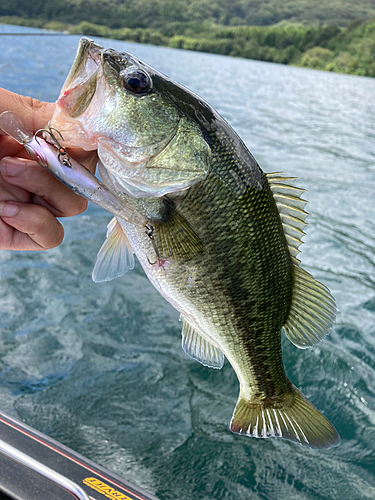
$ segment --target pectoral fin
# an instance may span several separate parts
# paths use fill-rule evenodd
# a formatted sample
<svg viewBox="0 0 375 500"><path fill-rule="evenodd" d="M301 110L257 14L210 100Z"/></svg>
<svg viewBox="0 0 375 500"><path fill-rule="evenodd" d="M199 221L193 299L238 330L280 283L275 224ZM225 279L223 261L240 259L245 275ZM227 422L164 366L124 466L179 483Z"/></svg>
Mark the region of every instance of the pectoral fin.
<svg viewBox="0 0 375 500"><path fill-rule="evenodd" d="M220 349L207 340L184 319L183 318L182 335L182 347L185 353L190 357L196 360L206 366L217 369L221 369L224 363L224 356Z"/></svg>
<svg viewBox="0 0 375 500"><path fill-rule="evenodd" d="M167 258L169 257L190 259L199 253L203 252L204 248L202 243L199 237L184 217L164 199L165 211L165 216L163 220L155 226L154 237L159 256Z"/></svg>
<svg viewBox="0 0 375 500"><path fill-rule="evenodd" d="M98 253L95 265L92 274L92 278L94 282L110 281L125 274L128 271L134 268L134 257L132 249L128 240L124 232L116 218L113 218L107 226L107 231L106 238Z"/></svg>

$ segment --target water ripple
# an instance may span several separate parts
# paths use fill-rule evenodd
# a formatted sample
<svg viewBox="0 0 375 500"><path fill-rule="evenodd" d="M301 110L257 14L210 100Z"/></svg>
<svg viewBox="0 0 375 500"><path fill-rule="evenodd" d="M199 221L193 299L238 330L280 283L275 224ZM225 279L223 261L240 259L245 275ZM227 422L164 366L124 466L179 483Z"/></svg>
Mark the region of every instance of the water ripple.
<svg viewBox="0 0 375 500"><path fill-rule="evenodd" d="M267 172L282 171L299 178L297 185L307 190L309 224L301 256L303 266L330 288L338 304L338 321L327 340L309 350L298 350L283 337L283 355L288 376L335 425L343 438L340 447L324 452L304 448L278 439L258 440L232 435L227 428L238 394L238 380L227 362L221 371L206 369L182 353L179 317L151 286L139 267L118 281L96 285L91 282L91 270L110 217L97 207L90 207L86 214L62 221L67 233L62 246L44 253L0 253L0 319L0 405L4 409L159 496L163 500L217 500L248 499L253 500L375 499L375 211L374 193L375 179L375 80L252 61L104 40L104 45L127 50L204 96L229 121ZM15 91L49 100L55 99L76 51L78 37L56 39L16 37L3 37L0 85Z"/></svg>

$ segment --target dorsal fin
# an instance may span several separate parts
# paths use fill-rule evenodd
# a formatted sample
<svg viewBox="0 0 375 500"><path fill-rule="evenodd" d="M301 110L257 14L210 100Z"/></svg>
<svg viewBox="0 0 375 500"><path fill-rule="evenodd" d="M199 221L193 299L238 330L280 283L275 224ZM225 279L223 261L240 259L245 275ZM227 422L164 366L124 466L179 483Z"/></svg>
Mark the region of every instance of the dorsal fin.
<svg viewBox="0 0 375 500"><path fill-rule="evenodd" d="M307 348L318 343L328 334L332 327L336 316L336 307L335 302L329 290L322 284L316 280L307 272L300 267L297 260L293 258L293 274L294 280L291 306L288 318L283 328L286 335L293 344L300 348Z"/></svg>
<svg viewBox="0 0 375 500"><path fill-rule="evenodd" d="M185 353L190 357L196 360L204 365L212 368L221 369L224 363L224 356L220 349L207 340L183 318L182 333L182 347Z"/></svg>
<svg viewBox="0 0 375 500"><path fill-rule="evenodd" d="M303 230L306 225L305 219L309 215L304 209L307 201L301 198L304 190L294 187L295 178L286 177L281 173L271 173L266 175L277 206L293 263L293 286L291 307L288 318L283 328L290 341L299 348L307 348L321 341L329 332L333 325L336 314L336 307L334 299L328 289L300 267L300 262L297 258L299 247L302 243L301 239L305 234Z"/></svg>
<svg viewBox="0 0 375 500"><path fill-rule="evenodd" d="M277 206L283 227L284 232L288 245L292 257L296 257L300 251L299 246L303 243L301 239L305 234L303 230L306 225L305 219L309 215L304 209L307 201L300 197L305 191L305 190L294 187L295 177L286 177L281 173L266 174L268 182Z"/></svg>

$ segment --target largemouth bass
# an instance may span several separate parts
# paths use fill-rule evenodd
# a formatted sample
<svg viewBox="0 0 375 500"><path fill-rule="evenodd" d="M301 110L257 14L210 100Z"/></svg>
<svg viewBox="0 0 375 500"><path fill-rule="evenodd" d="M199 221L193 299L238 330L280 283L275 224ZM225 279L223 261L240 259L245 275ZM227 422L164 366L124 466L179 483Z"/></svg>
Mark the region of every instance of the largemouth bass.
<svg viewBox="0 0 375 500"><path fill-rule="evenodd" d="M130 54L104 48L85 38L80 43L75 61L63 87L50 125L60 131L67 146L98 150L100 175L105 185L146 221L145 225L136 225L117 217L108 226L107 238L99 252L93 275L95 281L110 280L132 267L134 252L153 285L182 315L182 347L188 355L207 366L220 369L226 357L239 379L239 396L230 425L232 432L260 438L279 436L313 448L328 448L339 443L338 433L332 425L287 378L282 362L281 329L298 348L307 348L321 341L332 327L336 310L334 301L328 289L303 270L297 257L307 214L304 210L303 190L294 187L294 179L279 173L265 174L241 140L220 115L205 101L184 87L172 81Z"/></svg>

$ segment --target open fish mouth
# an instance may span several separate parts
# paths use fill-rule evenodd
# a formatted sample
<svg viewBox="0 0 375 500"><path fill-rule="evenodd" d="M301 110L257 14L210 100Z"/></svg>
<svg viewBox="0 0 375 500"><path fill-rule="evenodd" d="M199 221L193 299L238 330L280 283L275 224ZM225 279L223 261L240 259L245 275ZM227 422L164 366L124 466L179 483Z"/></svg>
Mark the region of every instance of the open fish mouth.
<svg viewBox="0 0 375 500"><path fill-rule="evenodd" d="M153 196L162 196L167 193L186 189L207 173L208 146L201 133L190 119L185 116L153 82L154 70L127 52L121 52L111 49L106 49L87 38L83 38L80 42L75 60L62 88L50 126L58 130L63 138L62 143L65 147L80 147L87 151L97 150L103 169L108 171L107 179L117 190L126 192L134 197ZM194 153L192 160L184 151L197 148L199 143L199 154ZM174 153L176 150L181 152L177 160Z"/></svg>
<svg viewBox="0 0 375 500"><path fill-rule="evenodd" d="M150 129L150 135L140 135L133 131L133 123L126 121L126 113L121 116L114 117L117 108L120 104L120 100L116 94L116 85L123 68L136 64L131 55L104 48L88 38L81 38L74 62L62 88L56 104L56 109L50 125L60 131L63 137L63 145L70 147L80 147L86 150L101 149L106 157L111 156L121 167L116 175L127 176L130 172L133 177L136 171L145 166L148 159L165 148L176 134L178 126L178 119L175 124L168 123L168 132L159 134ZM117 125L122 122L122 126ZM126 166L125 171L122 166Z"/></svg>
<svg viewBox="0 0 375 500"><path fill-rule="evenodd" d="M57 104L68 114L73 118L80 116L88 107L95 92L98 73L101 63L101 56L103 47L86 38L81 38L75 60L62 88Z"/></svg>

